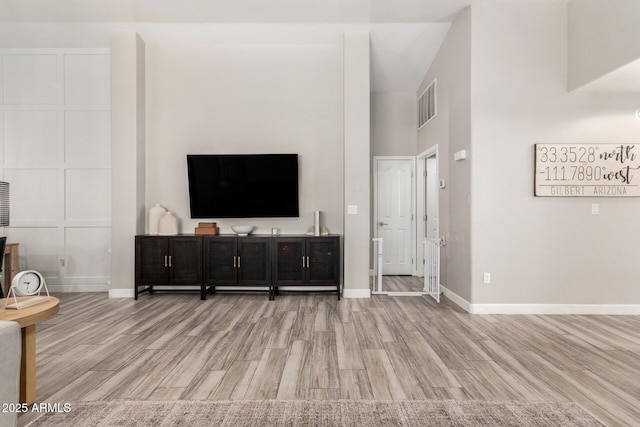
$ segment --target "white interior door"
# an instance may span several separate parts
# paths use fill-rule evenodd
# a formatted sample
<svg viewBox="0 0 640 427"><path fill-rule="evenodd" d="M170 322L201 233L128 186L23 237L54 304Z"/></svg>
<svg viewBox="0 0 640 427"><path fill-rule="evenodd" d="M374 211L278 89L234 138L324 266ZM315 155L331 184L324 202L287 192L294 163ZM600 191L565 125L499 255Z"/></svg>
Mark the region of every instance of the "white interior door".
<svg viewBox="0 0 640 427"><path fill-rule="evenodd" d="M376 158L376 204L375 227L377 237L384 238L382 271L383 275L411 275L413 271L413 234L413 174L415 162L414 158Z"/></svg>

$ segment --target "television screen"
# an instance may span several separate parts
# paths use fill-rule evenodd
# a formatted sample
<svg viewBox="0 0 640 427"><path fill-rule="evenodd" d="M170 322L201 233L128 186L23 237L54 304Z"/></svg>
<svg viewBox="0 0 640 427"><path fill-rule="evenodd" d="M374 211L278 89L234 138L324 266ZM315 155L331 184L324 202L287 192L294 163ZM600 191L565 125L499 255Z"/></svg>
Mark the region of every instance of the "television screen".
<svg viewBox="0 0 640 427"><path fill-rule="evenodd" d="M298 178L298 154L257 154L255 155L187 155L187 161L191 218L250 218L299 217Z"/></svg>

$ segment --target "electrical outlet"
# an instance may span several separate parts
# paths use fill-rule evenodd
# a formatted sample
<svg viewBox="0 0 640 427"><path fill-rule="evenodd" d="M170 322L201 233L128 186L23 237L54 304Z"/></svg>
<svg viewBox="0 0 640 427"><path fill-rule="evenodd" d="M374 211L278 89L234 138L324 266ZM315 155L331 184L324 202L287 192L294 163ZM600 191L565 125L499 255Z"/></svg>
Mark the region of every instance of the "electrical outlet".
<svg viewBox="0 0 640 427"><path fill-rule="evenodd" d="M485 272L484 275L484 283L487 284L491 283L491 274L489 272Z"/></svg>
<svg viewBox="0 0 640 427"><path fill-rule="evenodd" d="M65 267L66 263L65 259L60 259L59 261L60 267Z"/></svg>

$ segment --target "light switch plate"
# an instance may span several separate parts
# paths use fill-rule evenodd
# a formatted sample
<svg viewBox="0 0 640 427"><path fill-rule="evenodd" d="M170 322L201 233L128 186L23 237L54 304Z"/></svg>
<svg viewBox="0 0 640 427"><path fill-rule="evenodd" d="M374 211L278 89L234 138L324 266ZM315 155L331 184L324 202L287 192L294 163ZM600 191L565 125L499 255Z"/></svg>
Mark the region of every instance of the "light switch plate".
<svg viewBox="0 0 640 427"><path fill-rule="evenodd" d="M358 209L357 205L348 205L347 210L347 214L351 215L355 215L358 213Z"/></svg>
<svg viewBox="0 0 640 427"><path fill-rule="evenodd" d="M591 214L594 215L599 215L599 204L597 203L593 203L591 206Z"/></svg>

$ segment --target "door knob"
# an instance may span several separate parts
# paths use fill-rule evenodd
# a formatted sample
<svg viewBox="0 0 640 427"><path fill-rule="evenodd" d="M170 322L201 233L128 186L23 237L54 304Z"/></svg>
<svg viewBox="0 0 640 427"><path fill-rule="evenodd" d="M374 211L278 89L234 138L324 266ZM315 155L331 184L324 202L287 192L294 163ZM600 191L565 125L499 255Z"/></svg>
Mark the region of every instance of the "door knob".
<svg viewBox="0 0 640 427"><path fill-rule="evenodd" d="M383 226L388 225L388 223L380 222L378 224L379 226Z"/></svg>

